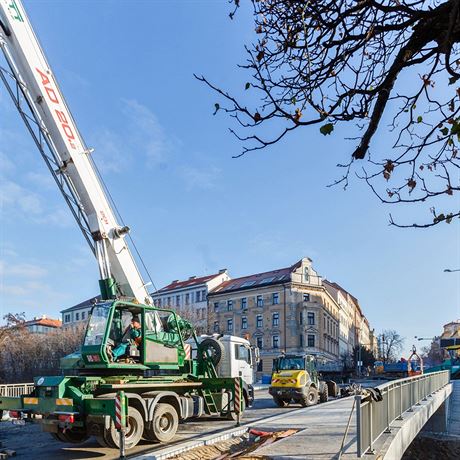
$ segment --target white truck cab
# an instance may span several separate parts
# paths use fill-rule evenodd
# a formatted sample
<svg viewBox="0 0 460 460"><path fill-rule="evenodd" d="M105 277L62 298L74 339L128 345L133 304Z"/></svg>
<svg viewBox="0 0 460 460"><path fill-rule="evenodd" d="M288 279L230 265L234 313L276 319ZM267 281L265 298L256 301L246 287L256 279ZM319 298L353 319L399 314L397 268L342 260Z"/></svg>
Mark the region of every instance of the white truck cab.
<svg viewBox="0 0 460 460"><path fill-rule="evenodd" d="M253 386L255 378L256 367L260 359L259 349L251 345L248 340L237 336L214 334L212 335L202 335L197 338L200 344L206 342L208 351L211 353L212 359L219 377L242 377L244 386L243 392L245 395L246 405L250 406L254 398L254 393ZM190 340L186 341L192 346L192 357L195 358L197 352L195 342Z"/></svg>

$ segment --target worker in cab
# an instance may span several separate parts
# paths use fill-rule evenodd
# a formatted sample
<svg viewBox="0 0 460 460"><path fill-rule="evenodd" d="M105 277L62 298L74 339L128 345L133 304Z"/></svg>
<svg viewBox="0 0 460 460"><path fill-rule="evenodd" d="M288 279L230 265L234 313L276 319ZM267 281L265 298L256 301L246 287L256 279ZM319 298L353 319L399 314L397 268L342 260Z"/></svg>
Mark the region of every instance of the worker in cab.
<svg viewBox="0 0 460 460"><path fill-rule="evenodd" d="M137 315L133 315L130 324L126 329L123 335L121 343L114 347L111 352L113 361L117 361L121 356L125 355L129 346L135 344L138 348L142 341L141 332L141 326L139 318Z"/></svg>

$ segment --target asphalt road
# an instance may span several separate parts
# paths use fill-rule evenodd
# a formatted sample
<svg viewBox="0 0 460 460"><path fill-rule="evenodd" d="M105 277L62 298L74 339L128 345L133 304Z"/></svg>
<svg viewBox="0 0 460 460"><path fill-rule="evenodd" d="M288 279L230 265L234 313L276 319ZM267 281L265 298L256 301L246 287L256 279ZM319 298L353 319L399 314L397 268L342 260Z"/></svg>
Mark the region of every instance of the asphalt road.
<svg viewBox="0 0 460 460"><path fill-rule="evenodd" d="M107 460L112 459L118 459L118 450L103 448L92 438L81 444L64 444L55 440L47 433L43 433L39 425L35 424L28 424L24 426L16 426L9 422L0 422L0 441L4 448L15 450L18 459L57 459L88 459L95 458ZM201 437L202 435L215 433L235 426L235 422L214 418L203 418L185 422L179 426L178 432L172 444ZM245 412L242 422L249 422L297 409L299 405L293 405L286 408L277 408L266 390L256 391L256 400L253 406ZM130 455L151 452L155 450L155 445L143 441L127 453ZM165 447L163 445L157 444L157 449Z"/></svg>

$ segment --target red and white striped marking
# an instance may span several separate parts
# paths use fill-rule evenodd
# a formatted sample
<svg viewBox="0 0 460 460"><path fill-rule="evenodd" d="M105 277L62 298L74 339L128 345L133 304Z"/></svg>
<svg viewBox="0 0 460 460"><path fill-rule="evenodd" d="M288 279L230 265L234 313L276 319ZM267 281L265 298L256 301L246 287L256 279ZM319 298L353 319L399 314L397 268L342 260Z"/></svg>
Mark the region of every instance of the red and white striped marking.
<svg viewBox="0 0 460 460"><path fill-rule="evenodd" d="M184 344L185 358L185 359L190 360L191 358L191 345L189 344Z"/></svg>
<svg viewBox="0 0 460 460"><path fill-rule="evenodd" d="M115 416L116 414L115 426L117 429L121 429L122 409L122 405L120 395L118 393L115 399Z"/></svg>
<svg viewBox="0 0 460 460"><path fill-rule="evenodd" d="M241 413L241 393L240 378L235 378L235 408L234 406L235 412L237 414Z"/></svg>

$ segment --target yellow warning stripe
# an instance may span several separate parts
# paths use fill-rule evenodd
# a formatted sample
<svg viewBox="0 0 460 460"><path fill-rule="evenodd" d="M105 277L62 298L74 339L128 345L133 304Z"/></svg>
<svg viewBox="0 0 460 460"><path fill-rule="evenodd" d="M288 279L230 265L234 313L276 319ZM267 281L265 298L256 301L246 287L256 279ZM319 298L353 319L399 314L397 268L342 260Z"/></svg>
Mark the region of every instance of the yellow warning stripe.
<svg viewBox="0 0 460 460"><path fill-rule="evenodd" d="M38 404L38 398L32 397L25 397L24 400L24 404Z"/></svg>
<svg viewBox="0 0 460 460"><path fill-rule="evenodd" d="M56 400L56 405L72 406L73 404L73 400L70 398L59 398L57 399Z"/></svg>

